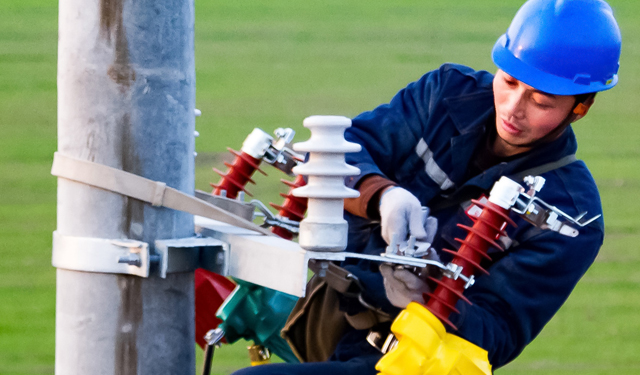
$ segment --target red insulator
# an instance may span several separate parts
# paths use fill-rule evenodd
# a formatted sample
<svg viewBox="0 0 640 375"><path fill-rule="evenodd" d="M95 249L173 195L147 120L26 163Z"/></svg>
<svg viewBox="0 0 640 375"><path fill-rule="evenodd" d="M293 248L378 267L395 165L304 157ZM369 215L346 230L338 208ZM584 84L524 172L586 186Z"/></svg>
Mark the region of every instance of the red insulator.
<svg viewBox="0 0 640 375"><path fill-rule="evenodd" d="M209 330L217 327L221 323L220 319L216 317L216 312L234 289L236 285L228 278L200 268L195 271L195 334L196 342L201 348L205 347L206 343L204 339L205 335Z"/></svg>
<svg viewBox="0 0 640 375"><path fill-rule="evenodd" d="M486 254L490 247L494 247L503 250L496 241L500 236L505 234L504 230L507 224L516 225L509 217L509 211L491 202L482 203L476 199L471 202L483 209L478 218L471 217L474 222L472 227L465 226L459 224L458 227L465 229L468 233L464 240L455 239L462 244L457 252L444 249L444 251L455 255L451 263L463 268L461 274L468 278L480 272L488 274L486 270L479 265L482 259L492 259ZM459 298L470 304L472 303L462 295L466 282L461 278L454 279L445 276L441 280L429 278L438 285L434 292L425 295L426 307L430 311L443 322L453 328L458 329L448 319L451 312L459 312L454 308Z"/></svg>
<svg viewBox="0 0 640 375"><path fill-rule="evenodd" d="M293 182L282 179L280 180L291 188L287 194L279 194L285 199L283 204L281 206L270 202L270 205L279 211L278 215L281 217L300 222L304 217L307 207L307 198L293 196L291 192L296 188L306 185L306 183L302 175L298 175ZM272 232L281 237L290 240L293 238L294 234L285 228L277 227L272 227Z"/></svg>
<svg viewBox="0 0 640 375"><path fill-rule="evenodd" d="M227 173L222 172L215 168L212 169L222 177L221 181L217 184L210 184L214 189L212 195L221 195L222 190L226 191L226 196L231 199L235 199L239 191L244 191L247 195L252 196L252 194L245 190L245 185L249 182L255 184L251 177L256 170L266 176L267 174L259 168L261 160L255 158L244 152L239 152L227 147L229 152L237 156L232 164L226 162L224 163L229 169Z"/></svg>

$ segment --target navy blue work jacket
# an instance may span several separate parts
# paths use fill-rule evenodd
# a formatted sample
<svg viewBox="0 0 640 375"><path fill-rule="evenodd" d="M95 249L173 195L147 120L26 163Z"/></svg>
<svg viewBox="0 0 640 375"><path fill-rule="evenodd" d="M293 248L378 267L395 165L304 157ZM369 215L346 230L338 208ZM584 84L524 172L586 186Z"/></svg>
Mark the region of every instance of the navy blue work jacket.
<svg viewBox="0 0 640 375"><path fill-rule="evenodd" d="M434 246L445 262L451 259L441 248L458 248L454 238L464 238L467 233L456 227L457 223L471 224L457 200L460 196L487 193L501 176L512 176L535 167L555 161L577 152L577 143L571 127L555 141L537 147L506 163L500 163L469 179L466 172L476 146L483 140L486 125L495 126L490 119L495 113L492 86L493 75L484 71L476 71L460 65L446 64L436 70L428 73L399 92L391 101L353 119L353 126L346 131L345 138L363 146L361 153L346 154L347 162L361 169L361 175L347 179L347 185L354 188L365 175L378 174L394 181L417 197L425 207L449 199L452 205L435 213L440 225ZM497 368L513 360L536 336L558 310L594 260L603 241L604 225L602 218L581 229L578 237L570 238L551 231L538 230L512 212L511 217L519 226L506 228L511 245L504 253L491 249L492 261L485 265L490 274L477 277L475 284L463 293L473 304L469 305L462 301L456 306L460 313L453 313L450 319L457 327L458 335L488 351L491 364ZM542 174L547 182L537 197L573 216L588 210L588 218L602 213L599 194L592 176L582 161L575 162ZM381 254L386 246L380 235L379 224L345 213L349 224L349 251ZM386 298L382 281L377 265L362 261L346 261L343 265L360 278L366 289L364 298L388 311L397 312Z"/></svg>

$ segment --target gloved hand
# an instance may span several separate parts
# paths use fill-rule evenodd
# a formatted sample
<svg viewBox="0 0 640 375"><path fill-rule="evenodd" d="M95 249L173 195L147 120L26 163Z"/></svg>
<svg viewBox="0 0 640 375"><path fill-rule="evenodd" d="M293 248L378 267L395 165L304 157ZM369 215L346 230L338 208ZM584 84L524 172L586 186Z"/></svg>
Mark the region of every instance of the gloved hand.
<svg viewBox="0 0 640 375"><path fill-rule="evenodd" d="M418 240L431 243L437 230L437 221L435 218L428 216L429 212L428 208L423 208L419 200L412 194L408 190L395 186L386 189L382 194L380 200L381 233L384 240L389 244L391 244L393 234L397 234L397 241L406 241L410 234Z"/></svg>
<svg viewBox="0 0 640 375"><path fill-rule="evenodd" d="M399 308L404 309L410 302L415 301L420 303L424 303L423 293L428 293L431 291L426 282L411 272L403 268L396 269L392 266L387 264L380 264L380 271L383 277L386 295L391 304Z"/></svg>

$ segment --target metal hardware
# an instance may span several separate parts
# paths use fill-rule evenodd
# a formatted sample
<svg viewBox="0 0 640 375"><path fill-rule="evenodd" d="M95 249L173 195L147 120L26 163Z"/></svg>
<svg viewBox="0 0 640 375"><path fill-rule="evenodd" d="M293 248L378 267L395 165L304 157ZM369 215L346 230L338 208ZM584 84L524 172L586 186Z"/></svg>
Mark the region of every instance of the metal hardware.
<svg viewBox="0 0 640 375"><path fill-rule="evenodd" d="M224 223L195 215L196 232L203 236L218 239L229 245L228 252L228 271L227 275L285 293L301 297L305 295L309 260L314 259L321 261L343 261L348 258L363 259L383 263L390 263L412 267L423 268L427 266L434 266L446 272L448 267L438 261L384 253L380 255L376 255L346 252L334 252L306 251L297 243L274 236L270 237L261 235L249 230L232 226ZM471 286L470 279L461 274L457 276ZM281 272L284 268L288 272Z"/></svg>
<svg viewBox="0 0 640 375"><path fill-rule="evenodd" d="M533 197L536 193L540 191L544 185L546 181L543 177L539 176L525 176L523 180L525 183L529 188L528 192L527 190L527 195Z"/></svg>
<svg viewBox="0 0 640 375"><path fill-rule="evenodd" d="M275 139L259 128L255 128L245 140L241 149L244 152L256 159L261 160L281 170L289 175L293 175L292 169L303 160L303 156L295 152L286 146L294 139L295 131L289 128L279 128L274 132L277 138Z"/></svg>
<svg viewBox="0 0 640 375"><path fill-rule="evenodd" d="M122 256L118 259L118 263L123 263L138 267L142 266L142 261L140 256L137 254L127 254L129 255Z"/></svg>
<svg viewBox="0 0 640 375"><path fill-rule="evenodd" d="M251 231L195 215L196 232L203 236L215 238L229 244L228 267L228 275L243 280L285 293L300 297L305 295L308 272L308 263L310 259L329 260L345 260L343 253L305 251L297 243L274 236L264 236Z"/></svg>
<svg viewBox="0 0 640 375"><path fill-rule="evenodd" d="M274 132L277 138L276 142L274 142L274 148L281 150L288 144L292 141L295 135L295 131L290 128L277 128Z"/></svg>
<svg viewBox="0 0 640 375"><path fill-rule="evenodd" d="M216 329L209 330L205 336L205 342L209 345L220 347L221 345L220 341L223 339L225 333L224 332L221 328L214 328Z"/></svg>
<svg viewBox="0 0 640 375"><path fill-rule="evenodd" d="M271 353L267 347L260 345L254 344L247 348L252 366L265 364L269 362L271 357Z"/></svg>
<svg viewBox="0 0 640 375"><path fill-rule="evenodd" d="M586 211L574 218L565 213L556 207L547 203L535 196L535 192L539 191L545 183L545 178L538 176L527 176L523 179L529 187L528 193L520 192L512 209L515 213L519 214L526 220L533 225L543 229L551 230L570 237L575 237L580 233L575 229L557 219L561 217L572 224L583 227L598 219L602 215L597 215L586 221L582 220L586 214Z"/></svg>
<svg viewBox="0 0 640 375"><path fill-rule="evenodd" d="M203 200L227 211L252 222L253 218L254 206L248 203L246 203L239 197L244 195L243 191L238 193L237 199L232 199L226 198L226 193L223 189L224 195L216 196L200 190L195 190L195 197L202 200Z"/></svg>
<svg viewBox="0 0 640 375"><path fill-rule="evenodd" d="M422 259L422 257L428 255L431 244L429 243L418 241L411 235L404 248L397 240L395 233L392 237L391 245L388 246L385 253L381 254L381 258L386 258L388 263L391 261L395 264L408 269L418 275L420 274L420 270L424 269L427 265L436 267L441 269L444 276L457 280L459 278L465 282L465 290L475 283L474 275L468 277L462 274L463 267L452 263L444 264L436 260ZM351 253L347 253L345 257L351 257ZM370 258L373 256L366 256L372 260L377 260Z"/></svg>
<svg viewBox="0 0 640 375"><path fill-rule="evenodd" d="M319 267L318 276L322 278L326 277L326 273L329 267L329 263L325 261L321 261L323 262L319 262Z"/></svg>
<svg viewBox="0 0 640 375"><path fill-rule="evenodd" d="M159 274L160 278L166 278L167 273L193 272L198 268L202 268L223 275L228 275L228 245L222 241L211 238L197 237L192 237L188 238L180 239L155 240L155 249L158 254L160 259Z"/></svg>
<svg viewBox="0 0 640 375"><path fill-rule="evenodd" d="M300 163L303 159L303 155L297 153L286 146L294 139L295 131L290 128L277 128L274 132L277 138L271 141L271 143L265 151L264 157L262 158L265 162L273 165L273 166L289 175L294 176L292 169Z"/></svg>
<svg viewBox="0 0 640 375"><path fill-rule="evenodd" d="M371 330L367 336L366 341L371 345L382 353L385 354L394 349L397 345L398 341L393 333L389 333L387 336L383 336L382 333L372 330Z"/></svg>
<svg viewBox="0 0 640 375"><path fill-rule="evenodd" d="M475 281L475 276L473 275L471 275L466 281L464 288L467 289L471 286L474 285Z"/></svg>
<svg viewBox="0 0 640 375"><path fill-rule="evenodd" d="M220 328L214 328L216 329L209 330L204 337L206 344L204 351L205 351L204 360L203 370L202 375L210 375L211 371L211 366L215 348L221 346L220 342L224 336L224 331Z"/></svg>
<svg viewBox="0 0 640 375"><path fill-rule="evenodd" d="M386 354L387 353L392 350L396 347L398 343L397 339L393 333L390 333L387 337L381 349L382 353Z"/></svg>
<svg viewBox="0 0 640 375"><path fill-rule="evenodd" d="M463 267L452 263L448 263L446 267L446 271L447 276L455 280L457 280L461 275L461 273L463 269Z"/></svg>
<svg viewBox="0 0 640 375"><path fill-rule="evenodd" d="M236 200L240 202L244 202L245 198L245 192L243 191L239 191L236 197Z"/></svg>
<svg viewBox="0 0 640 375"><path fill-rule="evenodd" d="M133 240L117 240L97 238L66 236L54 230L53 237L53 248L52 263L54 267L78 271L134 275L147 278L149 274L151 259L149 252L149 247L147 243Z"/></svg>
<svg viewBox="0 0 640 375"><path fill-rule="evenodd" d="M465 283L464 289L468 289L470 287L475 284L475 279L474 274L468 277L463 274L462 273L464 267L458 265L453 263L449 263L445 266L445 270L443 271L443 275L450 278L454 280L460 279L464 281Z"/></svg>
<svg viewBox="0 0 640 375"><path fill-rule="evenodd" d="M431 243L417 240L414 236L409 236L408 241L398 241L397 235L394 233L392 236L391 243L386 247L385 252L387 254L420 258L429 254L429 250L431 249Z"/></svg>
<svg viewBox="0 0 640 375"><path fill-rule="evenodd" d="M228 244L212 238L194 238L158 240L154 243L157 254L150 254L149 243L132 240L116 240L96 238L64 236L55 231L53 235L53 248L52 263L54 267L78 271L104 273L127 274L146 278L155 272L162 278L166 278L167 273L192 272L197 268L203 268L221 274L227 274ZM150 267L156 263L159 267Z"/></svg>
<svg viewBox="0 0 640 375"><path fill-rule="evenodd" d="M298 233L300 223L296 221L283 217L274 215L261 201L253 199L249 203L259 210L259 212L256 216L260 217L264 217L264 221L261 227L268 227L270 226L283 228L287 230L292 233Z"/></svg>

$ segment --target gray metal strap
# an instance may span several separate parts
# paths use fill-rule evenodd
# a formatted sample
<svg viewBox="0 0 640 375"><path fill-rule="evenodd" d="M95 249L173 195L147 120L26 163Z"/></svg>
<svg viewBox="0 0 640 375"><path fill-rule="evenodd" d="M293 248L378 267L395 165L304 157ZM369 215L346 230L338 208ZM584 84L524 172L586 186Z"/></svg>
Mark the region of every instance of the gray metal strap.
<svg viewBox="0 0 640 375"><path fill-rule="evenodd" d="M575 154L571 154L553 162L548 163L526 170L514 175L515 179L519 181L528 175L537 176L542 174L565 166L577 160L576 156Z"/></svg>
<svg viewBox="0 0 640 375"><path fill-rule="evenodd" d="M94 162L75 158L56 152L54 158L51 174L58 177L71 180L96 187L140 200L156 206L161 206L220 221L266 235L273 236L271 232L251 222L204 201L167 186L164 182L155 181L124 171Z"/></svg>

